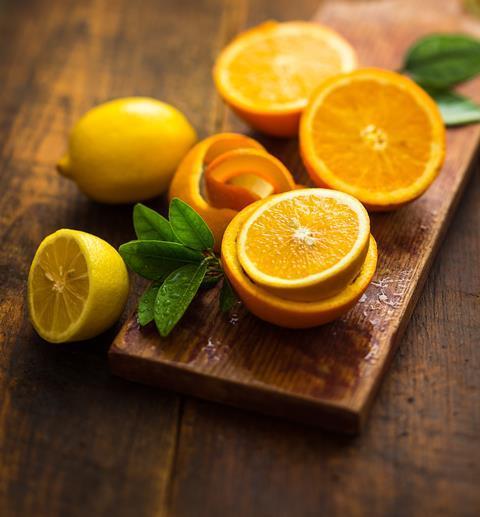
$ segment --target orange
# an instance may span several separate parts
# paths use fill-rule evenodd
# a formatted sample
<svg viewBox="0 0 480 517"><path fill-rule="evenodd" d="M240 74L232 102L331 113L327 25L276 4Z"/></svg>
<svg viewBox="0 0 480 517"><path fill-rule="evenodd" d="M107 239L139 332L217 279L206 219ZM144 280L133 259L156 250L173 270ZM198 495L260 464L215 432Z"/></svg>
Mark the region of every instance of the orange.
<svg viewBox="0 0 480 517"><path fill-rule="evenodd" d="M257 130L276 136L292 136L297 134L300 115L314 89L326 78L337 73L350 71L356 67L356 55L350 44L334 31L319 24L300 21L281 23L270 21L240 34L222 51L216 62L213 73L214 79L217 89L224 100L239 116Z"/></svg>
<svg viewBox="0 0 480 517"><path fill-rule="evenodd" d="M215 239L215 249L219 250L222 237L226 227L233 217L245 206L269 195L296 188L293 177L281 162L271 155L257 141L242 135L231 133L223 133L207 138L196 145L184 158L175 174L170 187L169 195L170 199L177 197L189 204L205 221L211 229Z"/></svg>
<svg viewBox="0 0 480 517"><path fill-rule="evenodd" d="M368 214L362 204L350 195L331 190L315 188L289 191L269 198L245 220L237 238L237 257L246 274L256 283L272 293L286 299L302 301L315 301L333 296L345 288L359 272L368 250L370 234L370 223Z"/></svg>
<svg viewBox="0 0 480 517"><path fill-rule="evenodd" d="M377 247L374 239L370 236L368 251L364 262L357 277L339 293L331 297L319 301L309 302L286 300L274 294L252 281L244 271L237 255L237 238L245 222L265 201L261 200L241 211L231 222L225 232L222 244L222 264L225 272L234 289L247 308L258 317L273 324L291 328L307 328L327 323L339 317L355 305L368 286L375 272L377 260Z"/></svg>
<svg viewBox="0 0 480 517"><path fill-rule="evenodd" d="M313 95L302 116L300 130L300 149L303 161L313 181L319 186L325 186L346 192L356 197L371 210L390 210L409 202L420 196L434 180L442 166L445 154L445 128L437 106L427 93L408 78L393 72L370 68L339 75L325 80Z"/></svg>

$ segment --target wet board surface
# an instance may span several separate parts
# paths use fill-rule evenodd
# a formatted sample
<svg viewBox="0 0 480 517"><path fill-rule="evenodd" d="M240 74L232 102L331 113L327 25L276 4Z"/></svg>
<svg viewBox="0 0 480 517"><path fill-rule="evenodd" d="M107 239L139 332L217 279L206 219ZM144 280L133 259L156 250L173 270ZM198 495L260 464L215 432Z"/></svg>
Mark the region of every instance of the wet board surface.
<svg viewBox="0 0 480 517"><path fill-rule="evenodd" d="M430 266L459 199L478 149L480 134L479 124L448 131L446 163L437 180L423 197L397 212L372 215L372 232L379 245L379 264L374 280L357 305L341 319L325 326L307 330L287 330L262 322L239 305L228 317L219 313L217 289L207 291L194 302L181 322L167 339L161 339L152 325L141 329L134 314L123 327L110 348L109 357L112 372L128 379L212 400L349 433L359 432L364 424L369 408L419 296ZM461 3L447 0L417 2L412 0L389 1L329 2L321 4L315 19L334 27L356 47L362 65L399 69L406 48L421 35L433 32L454 31L480 33L480 24L462 12ZM261 140L267 148L282 159L300 182L307 182L295 141ZM480 101L480 83L476 81L465 86L464 91ZM220 129L233 129L227 121Z"/></svg>

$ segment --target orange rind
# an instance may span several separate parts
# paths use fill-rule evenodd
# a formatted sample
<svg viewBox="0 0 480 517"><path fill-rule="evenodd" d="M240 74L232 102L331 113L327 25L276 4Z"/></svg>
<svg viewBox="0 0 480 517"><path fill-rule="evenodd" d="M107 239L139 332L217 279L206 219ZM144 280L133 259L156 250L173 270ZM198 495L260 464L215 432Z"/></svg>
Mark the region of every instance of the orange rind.
<svg viewBox="0 0 480 517"><path fill-rule="evenodd" d="M227 207L239 210L252 203L269 195L295 189L295 183L289 171L278 159L260 149L244 149L231 150L219 156L209 164L205 171L205 182L207 195L212 205L220 208Z"/></svg>

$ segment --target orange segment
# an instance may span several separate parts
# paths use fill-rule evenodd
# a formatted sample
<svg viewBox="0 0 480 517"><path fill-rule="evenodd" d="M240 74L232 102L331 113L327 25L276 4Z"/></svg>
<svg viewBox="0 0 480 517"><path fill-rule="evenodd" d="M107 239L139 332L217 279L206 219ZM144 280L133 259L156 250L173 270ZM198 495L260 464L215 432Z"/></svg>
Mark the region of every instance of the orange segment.
<svg viewBox="0 0 480 517"><path fill-rule="evenodd" d="M372 210L385 210L395 208L420 196L434 180L443 163L445 152L445 128L439 111L433 100L418 86L409 79L393 72L376 69L364 69L327 79L316 91L302 117L300 131L300 148L302 157L312 179L316 184L344 191L356 197Z"/></svg>
<svg viewBox="0 0 480 517"><path fill-rule="evenodd" d="M291 328L306 328L324 324L336 319L353 307L367 288L375 272L377 260L377 247L374 239L370 236L368 251L364 262L357 277L339 293L330 298L312 302L306 302L287 300L273 294L261 286L253 282L244 272L237 255L237 238L244 223L249 217L264 201L260 201L240 212L230 223L225 233L222 243L222 262L226 275L237 293L247 308L258 317L273 324Z"/></svg>
<svg viewBox="0 0 480 517"><path fill-rule="evenodd" d="M241 34L224 49L218 58L213 73L216 86L223 99L243 118L256 129L276 136L291 136L297 133L300 114L304 108L311 93L325 78L338 73L354 69L356 65L355 53L351 46L335 31L316 23L296 21L283 23L267 22Z"/></svg>
<svg viewBox="0 0 480 517"><path fill-rule="evenodd" d="M293 300L308 301L331 297L341 291L359 272L368 250L370 231L369 217L364 207L354 198L344 193L323 189L304 189L290 191L270 198L261 204L244 223L237 239L237 254L244 271L253 281L280 297Z"/></svg>
<svg viewBox="0 0 480 517"><path fill-rule="evenodd" d="M210 163L205 172L205 183L208 197L212 205L221 208L227 207L239 210L255 201L273 193L278 193L294 189L296 184L287 168L276 158L265 151L254 149L237 149L223 154Z"/></svg>
<svg viewBox="0 0 480 517"><path fill-rule="evenodd" d="M221 133L202 140L189 151L180 164L171 183L169 191L169 198L178 197L190 205L207 223L215 237L215 249L220 249L221 240L226 227L232 218L236 215L237 211L229 208L216 208L210 205L204 195L204 187L203 174L205 165L209 163L222 154L233 149L244 148L264 149L259 143L252 139L243 135L232 133Z"/></svg>

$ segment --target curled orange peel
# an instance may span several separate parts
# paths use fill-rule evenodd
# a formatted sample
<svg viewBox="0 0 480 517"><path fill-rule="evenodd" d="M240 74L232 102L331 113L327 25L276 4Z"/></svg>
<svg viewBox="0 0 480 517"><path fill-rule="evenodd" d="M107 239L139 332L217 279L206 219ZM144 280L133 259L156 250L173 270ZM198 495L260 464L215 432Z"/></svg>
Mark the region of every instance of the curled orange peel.
<svg viewBox="0 0 480 517"><path fill-rule="evenodd" d="M234 133L220 133L207 138L199 142L189 151L180 164L174 176L169 189L169 199L177 197L187 203L203 218L210 228L215 238L215 250L219 249L223 233L230 220L236 215L237 211L229 208L218 208L211 206L209 202L204 195L204 185L203 176L204 168L218 156L233 149L244 148L264 149L259 143L246 136Z"/></svg>
<svg viewBox="0 0 480 517"><path fill-rule="evenodd" d="M295 189L295 183L292 176L286 167L275 157L261 149L247 149L243 148L230 151L219 156L209 164L205 171L205 184L208 197L212 205L221 208L226 207L241 210L246 206L270 194L275 194Z"/></svg>

